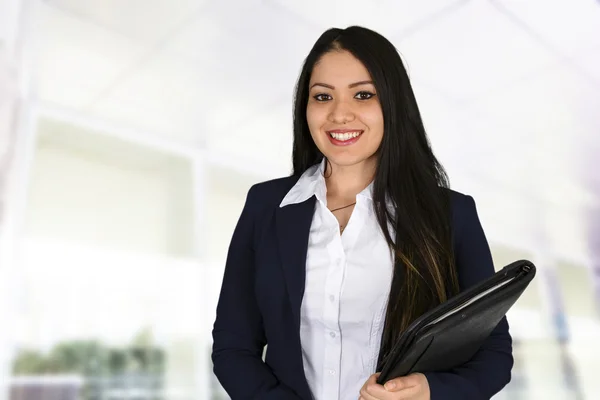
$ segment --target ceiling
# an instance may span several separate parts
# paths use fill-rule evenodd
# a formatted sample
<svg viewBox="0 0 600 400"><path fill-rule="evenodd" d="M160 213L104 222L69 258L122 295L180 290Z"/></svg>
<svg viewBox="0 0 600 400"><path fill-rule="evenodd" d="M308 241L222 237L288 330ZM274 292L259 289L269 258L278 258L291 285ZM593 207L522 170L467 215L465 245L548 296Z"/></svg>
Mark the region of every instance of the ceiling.
<svg viewBox="0 0 600 400"><path fill-rule="evenodd" d="M600 237L600 193L600 175L595 164L600 152L600 51L600 4L593 0L546 1L488 0L432 0L427 2L380 0L365 6L364 1L204 0L141 0L117 1L45 0L34 8L33 72L35 92L42 103L131 128L147 135L205 149L227 164L255 172L256 180L288 174L290 162L292 90L303 59L320 33L331 26L363 25L381 32L397 46L407 65L434 149L448 170L454 187L475 197L484 226L491 240L517 247L536 247L539 251L582 262L600 258L600 246L589 245L592 237Z"/></svg>

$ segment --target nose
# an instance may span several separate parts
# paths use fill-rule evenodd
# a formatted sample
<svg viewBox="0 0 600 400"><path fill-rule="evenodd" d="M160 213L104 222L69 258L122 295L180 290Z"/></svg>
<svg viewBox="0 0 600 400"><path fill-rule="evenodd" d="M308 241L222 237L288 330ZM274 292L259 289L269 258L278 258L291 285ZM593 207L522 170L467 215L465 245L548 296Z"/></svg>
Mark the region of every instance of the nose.
<svg viewBox="0 0 600 400"><path fill-rule="evenodd" d="M343 124L354 121L355 117L350 105L344 101L336 101L332 102L332 107L328 119L333 123L339 124Z"/></svg>

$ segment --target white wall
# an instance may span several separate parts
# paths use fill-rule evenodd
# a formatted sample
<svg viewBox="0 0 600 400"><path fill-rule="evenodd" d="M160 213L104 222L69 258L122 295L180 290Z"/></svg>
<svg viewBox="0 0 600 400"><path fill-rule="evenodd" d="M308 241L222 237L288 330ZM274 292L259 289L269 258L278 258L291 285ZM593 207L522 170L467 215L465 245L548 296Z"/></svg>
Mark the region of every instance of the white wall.
<svg viewBox="0 0 600 400"><path fill-rule="evenodd" d="M92 132L81 133L76 140L60 140L44 130L49 126L48 132L60 129L48 122L40 125L41 134L34 161L26 218L26 235L34 237L47 237L134 251L180 256L189 256L192 252L192 221L191 174L190 163L185 160L154 153L116 142L108 145L102 142ZM144 162L135 160L143 156L136 155L136 151L144 153ZM77 140L87 142L87 147L78 146Z"/></svg>

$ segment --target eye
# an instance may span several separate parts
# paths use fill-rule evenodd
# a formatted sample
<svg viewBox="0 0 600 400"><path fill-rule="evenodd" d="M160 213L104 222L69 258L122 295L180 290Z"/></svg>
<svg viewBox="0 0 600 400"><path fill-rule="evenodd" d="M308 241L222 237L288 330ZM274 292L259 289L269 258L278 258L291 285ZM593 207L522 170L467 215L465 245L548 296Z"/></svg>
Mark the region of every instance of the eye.
<svg viewBox="0 0 600 400"><path fill-rule="evenodd" d="M318 94L312 97L318 101L322 101L331 100L331 96L327 94Z"/></svg>
<svg viewBox="0 0 600 400"><path fill-rule="evenodd" d="M367 91L361 91L356 94L355 97L356 98L360 100L367 100L375 96L375 94Z"/></svg>

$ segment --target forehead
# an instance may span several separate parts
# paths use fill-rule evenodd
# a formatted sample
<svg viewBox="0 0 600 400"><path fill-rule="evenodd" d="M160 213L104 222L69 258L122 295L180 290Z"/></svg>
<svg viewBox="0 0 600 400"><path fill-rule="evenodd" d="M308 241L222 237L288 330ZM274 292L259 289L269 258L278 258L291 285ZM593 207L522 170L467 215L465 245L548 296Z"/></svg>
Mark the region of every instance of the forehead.
<svg viewBox="0 0 600 400"><path fill-rule="evenodd" d="M350 53L346 51L334 51L324 54L314 67L311 76L311 83L317 82L335 84L336 82L349 84L358 81L371 79L369 72L360 60L359 60Z"/></svg>

